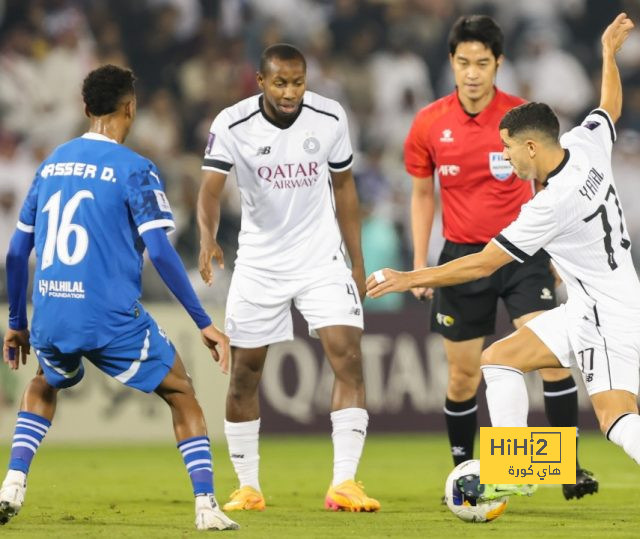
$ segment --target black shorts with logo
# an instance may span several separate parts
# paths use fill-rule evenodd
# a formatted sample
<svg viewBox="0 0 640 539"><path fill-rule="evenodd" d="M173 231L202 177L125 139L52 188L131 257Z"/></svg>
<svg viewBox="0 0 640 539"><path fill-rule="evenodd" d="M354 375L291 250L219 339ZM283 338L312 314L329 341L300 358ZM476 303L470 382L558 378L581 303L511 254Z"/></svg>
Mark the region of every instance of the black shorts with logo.
<svg viewBox="0 0 640 539"><path fill-rule="evenodd" d="M523 264L515 261L504 266L489 277L462 284L436 289L432 303L431 314L431 330L441 334L446 338L453 341L461 341L489 335L495 333L495 327L498 297L503 299L511 320L536 311L549 310L556 307L554 279L550 269L550 261L547 253L541 250ZM438 262L442 264L469 254L477 253L484 248L485 244L459 244L446 241Z"/></svg>

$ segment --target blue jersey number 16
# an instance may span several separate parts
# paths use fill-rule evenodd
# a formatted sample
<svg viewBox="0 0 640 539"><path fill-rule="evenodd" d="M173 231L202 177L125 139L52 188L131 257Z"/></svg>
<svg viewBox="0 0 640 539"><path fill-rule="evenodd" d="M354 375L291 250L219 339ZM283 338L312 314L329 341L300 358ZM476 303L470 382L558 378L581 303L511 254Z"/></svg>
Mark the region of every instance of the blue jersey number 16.
<svg viewBox="0 0 640 539"><path fill-rule="evenodd" d="M88 247L88 235L86 229L80 225L71 222L74 214L82 200L86 198L94 199L93 194L87 190L81 190L74 194L64 206L60 219L61 190L52 195L42 209L43 213L48 213L47 233L42 256L41 270L43 270L52 265L56 254L60 262L66 265L76 265L85 257ZM76 236L75 246L73 252L69 254L69 238L73 232Z"/></svg>

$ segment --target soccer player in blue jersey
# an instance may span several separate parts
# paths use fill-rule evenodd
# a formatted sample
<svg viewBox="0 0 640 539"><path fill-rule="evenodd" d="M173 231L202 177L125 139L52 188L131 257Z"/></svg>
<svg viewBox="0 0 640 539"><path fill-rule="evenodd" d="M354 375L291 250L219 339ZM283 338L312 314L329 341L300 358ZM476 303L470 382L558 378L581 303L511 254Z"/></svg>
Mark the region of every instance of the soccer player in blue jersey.
<svg viewBox="0 0 640 539"><path fill-rule="evenodd" d="M214 326L195 295L179 257L167 239L167 232L174 229L173 217L155 164L122 145L134 120L136 109L133 72L107 64L89 73L83 84L83 98L90 123L89 132L58 147L39 167L20 214L7 257L7 275L10 310L9 327L4 339L3 360L15 369L24 364L32 346L40 366L36 375L27 386L22 400L12 444L8 473L0 490L0 523L5 524L22 508L30 464L54 417L58 390L76 385L84 376L83 357L125 385L160 396L171 408L175 435L194 489L197 529L235 529L239 527L219 509L214 496L211 454L204 416L185 368L172 343L138 301L141 294L141 272L145 247L157 271L200 329L202 339L225 373L228 366L228 337ZM35 246L37 260L33 288L33 315L30 335L26 313L29 254Z"/></svg>

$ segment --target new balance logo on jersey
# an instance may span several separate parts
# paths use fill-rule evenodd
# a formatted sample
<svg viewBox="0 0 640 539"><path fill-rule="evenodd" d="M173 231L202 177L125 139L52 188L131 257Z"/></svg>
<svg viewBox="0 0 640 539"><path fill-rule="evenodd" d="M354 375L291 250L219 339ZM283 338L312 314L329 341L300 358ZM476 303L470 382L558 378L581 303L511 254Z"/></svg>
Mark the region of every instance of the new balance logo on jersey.
<svg viewBox="0 0 640 539"><path fill-rule="evenodd" d="M271 148L270 146L266 146L264 147L259 147L256 155L267 155L271 153Z"/></svg>
<svg viewBox="0 0 640 539"><path fill-rule="evenodd" d="M440 141L449 143L454 141L453 137L452 136L452 131L449 129L444 129L441 136Z"/></svg>
<svg viewBox="0 0 640 539"><path fill-rule="evenodd" d="M553 296L551 292L548 288L544 287L541 292L540 299L547 300L553 300Z"/></svg>
<svg viewBox="0 0 640 539"><path fill-rule="evenodd" d="M458 175L460 171L460 167L457 165L440 165L437 170L438 171L438 175L442 177L451 175L452 176Z"/></svg>
<svg viewBox="0 0 640 539"><path fill-rule="evenodd" d="M41 279L38 283L38 289L41 295L44 296L74 299L84 299L85 295L84 286L82 281L70 281L48 280Z"/></svg>

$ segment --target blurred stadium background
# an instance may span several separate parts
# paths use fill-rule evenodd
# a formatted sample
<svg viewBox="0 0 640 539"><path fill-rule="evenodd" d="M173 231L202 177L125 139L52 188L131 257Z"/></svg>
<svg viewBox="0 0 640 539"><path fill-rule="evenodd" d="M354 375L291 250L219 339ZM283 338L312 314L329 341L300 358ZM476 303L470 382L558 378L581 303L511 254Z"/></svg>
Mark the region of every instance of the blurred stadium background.
<svg viewBox="0 0 640 539"><path fill-rule="evenodd" d="M288 41L300 47L308 59L308 88L339 100L348 112L356 156L354 170L362 205L363 247L368 271L384 266L411 267L409 212L410 180L402 166L402 145L415 112L428 102L453 90L446 40L451 23L464 12L494 15L506 34L506 59L497 76L501 89L552 105L566 128L597 103L600 59L599 37L604 25L623 9L640 21L639 0L301 0L0 0L0 259L2 266L18 212L39 161L55 146L85 130L80 93L82 78L95 66L108 62L132 67L138 78L138 117L127 143L160 166L179 229L173 238L200 295L220 323L235 250L239 221L239 202L233 179L228 180L219 239L225 250L227 270L217 273L214 288L202 286L196 268L198 245L195 211L201 159L211 119L223 108L257 92L254 76L260 51L273 42ZM439 337L427 334L427 309L408 295L367 302L367 329L363 342L371 433L394 431L443 431L442 413L447 367ZM306 337L305 325L297 320L297 340L271 347L262 387L262 428L264 433L327 431L332 375L316 343ZM63 397L49 441L96 440L169 440L169 418L159 399L150 399L111 382L89 366L84 383ZM214 436L221 440L225 379L211 363L192 324L148 264L143 299L176 344L190 370ZM624 111L618 126L619 140L614 149L614 168L632 239L640 240L640 192L637 187L640 158L640 29L636 28L619 56L624 87ZM0 435L9 440L20 393L36 364L35 358L17 375L0 368ZM543 424L541 387L536 377L529 379L533 421ZM582 429L596 428L588 401L582 391ZM437 215L430 252L435 257L442 242ZM502 316L498 337L508 331L508 321ZM485 407L480 424L489 424ZM0 299L6 299L3 277Z"/></svg>

